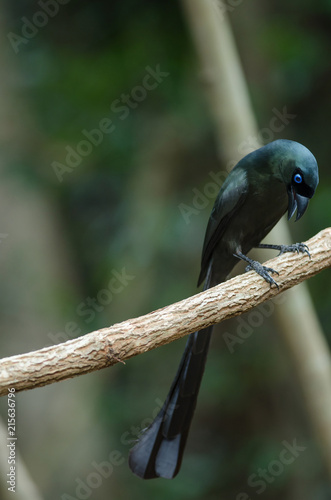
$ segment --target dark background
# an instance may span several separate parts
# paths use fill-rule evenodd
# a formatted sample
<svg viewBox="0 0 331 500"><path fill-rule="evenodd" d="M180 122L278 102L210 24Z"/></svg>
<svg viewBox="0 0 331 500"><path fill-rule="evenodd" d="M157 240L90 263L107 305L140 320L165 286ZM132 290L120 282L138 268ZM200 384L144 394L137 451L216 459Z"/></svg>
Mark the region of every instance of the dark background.
<svg viewBox="0 0 331 500"><path fill-rule="evenodd" d="M18 39L26 22L44 19L35 15L42 10L37 2L18 1L1 3L0 181L0 320L2 357L38 349L162 307L195 293L204 232L213 201L210 195L186 221L181 212L181 203L192 207L197 190L203 193L211 174L226 169L218 160L213 124L200 82L198 64L180 3L164 1L74 1L58 6L58 11L29 38ZM17 395L18 448L42 496L54 499L78 498L77 484L96 482L85 498L102 499L256 499L323 500L331 497L329 482L308 418L290 358L268 310L259 309L259 317L245 316L223 324L215 334L182 467L177 479L145 482L135 477L126 465L130 443L148 423L163 400L176 370L185 341L179 341L100 372ZM301 141L316 155L320 168L320 185L305 217L296 224L289 222L294 241L303 241L330 224L330 176L329 161L331 96L330 37L331 2L248 0L229 3L230 17L260 129L269 128L276 109L296 116L270 139L285 138ZM72 170L56 176L54 162L65 164L67 151L86 139L82 131L96 129L105 117L115 126ZM295 440L306 449L279 473L269 477L262 493L248 484L248 478L278 459L286 443ZM330 272L324 272L308 283L320 322L330 341ZM158 68L169 75L144 95L137 91L150 68ZM244 323L250 334L231 354L223 338L226 332L235 335ZM131 279L110 296L109 281L124 268ZM96 470L96 464L113 461L102 477ZM6 416L6 398L2 398L1 413ZM95 297L97 310L86 303ZM101 305L98 297L108 297Z"/></svg>

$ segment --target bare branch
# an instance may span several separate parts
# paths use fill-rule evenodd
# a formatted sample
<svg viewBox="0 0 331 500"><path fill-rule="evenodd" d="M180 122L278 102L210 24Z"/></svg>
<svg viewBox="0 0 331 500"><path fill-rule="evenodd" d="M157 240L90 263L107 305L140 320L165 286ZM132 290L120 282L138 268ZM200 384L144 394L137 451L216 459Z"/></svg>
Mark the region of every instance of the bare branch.
<svg viewBox="0 0 331 500"><path fill-rule="evenodd" d="M0 361L0 395L7 394L8 387L14 387L18 391L30 389L46 385L107 367L170 342L209 325L215 324L245 312L280 293L313 276L319 272L331 266L331 227L322 231L306 242L310 249L311 259L305 254L285 254L269 261L267 265L276 269L280 273L277 279L280 289L272 288L253 272L246 273L199 294L140 317L133 319L87 334L82 337L36 351L7 358Z"/></svg>

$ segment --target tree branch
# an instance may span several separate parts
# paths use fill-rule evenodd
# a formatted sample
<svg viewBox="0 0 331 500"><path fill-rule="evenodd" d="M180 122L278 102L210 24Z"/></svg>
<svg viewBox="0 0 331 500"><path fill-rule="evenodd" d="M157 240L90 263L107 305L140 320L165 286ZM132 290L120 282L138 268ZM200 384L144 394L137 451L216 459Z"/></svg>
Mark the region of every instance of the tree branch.
<svg viewBox="0 0 331 500"><path fill-rule="evenodd" d="M186 299L143 316L120 323L85 335L58 345L49 347L36 351L7 358L0 361L0 395L6 395L8 387L13 387L18 391L36 388L107 367L170 342L209 325L215 324L248 311L259 304L311 277L324 269L331 267L331 227L322 231L306 242L310 249L311 261L306 254L285 254L269 261L267 265L276 269L279 273L277 280L280 289L272 288L253 272L245 273L215 287Z"/></svg>

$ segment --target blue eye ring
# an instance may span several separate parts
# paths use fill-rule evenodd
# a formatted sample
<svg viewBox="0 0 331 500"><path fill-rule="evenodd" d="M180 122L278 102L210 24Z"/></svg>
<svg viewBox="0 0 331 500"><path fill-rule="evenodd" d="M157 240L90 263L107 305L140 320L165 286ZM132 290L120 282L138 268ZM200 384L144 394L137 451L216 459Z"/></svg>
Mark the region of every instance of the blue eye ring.
<svg viewBox="0 0 331 500"><path fill-rule="evenodd" d="M296 173L293 178L294 182L297 184L298 184L302 183L303 179L302 175L300 173Z"/></svg>

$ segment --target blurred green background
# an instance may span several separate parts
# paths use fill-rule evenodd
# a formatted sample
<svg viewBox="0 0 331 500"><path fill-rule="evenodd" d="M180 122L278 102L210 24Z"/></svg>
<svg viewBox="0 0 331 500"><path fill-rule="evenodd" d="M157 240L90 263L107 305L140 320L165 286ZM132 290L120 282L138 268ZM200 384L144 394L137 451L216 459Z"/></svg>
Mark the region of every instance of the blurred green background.
<svg viewBox="0 0 331 500"><path fill-rule="evenodd" d="M141 0L54 3L47 18L38 2L5 0L1 5L0 162L0 297L1 357L38 349L153 310L195 293L204 232L214 198L209 194L188 218L183 217L182 204L192 207L197 192L203 193L210 176L226 169L217 156L214 128L199 76L199 68L180 2ZM17 395L18 448L41 494L48 499L90 498L97 499L256 499L323 500L331 497L330 486L306 413L291 361L269 314L261 310L249 337L230 352L224 340L224 333L236 334L243 323L235 319L220 326L215 334L180 475L172 481L160 480L145 482L135 477L126 465L131 442L150 421L164 399L179 362L185 339L99 372ZM330 186L329 149L331 101L331 29L331 1L235 1L226 2L260 129L270 128L275 109L296 115L280 130L267 139L288 138L304 143L315 155L320 166L320 186L304 218L297 224L290 222L293 241L303 241L330 224ZM280 473L270 476L262 493L248 484L249 477L278 458L286 442L295 440L306 449ZM330 339L330 271L324 272L308 283L325 335ZM127 278L116 281L117 291L109 292L109 281L119 274ZM106 461L114 465L101 475L98 465ZM0 402L1 413L5 418L7 406L5 397ZM101 122L108 127L106 133L95 132ZM69 153L72 167L62 170ZM95 145L86 142L86 135L93 134ZM255 319L242 316L246 326ZM146 78L159 69L159 76Z"/></svg>

